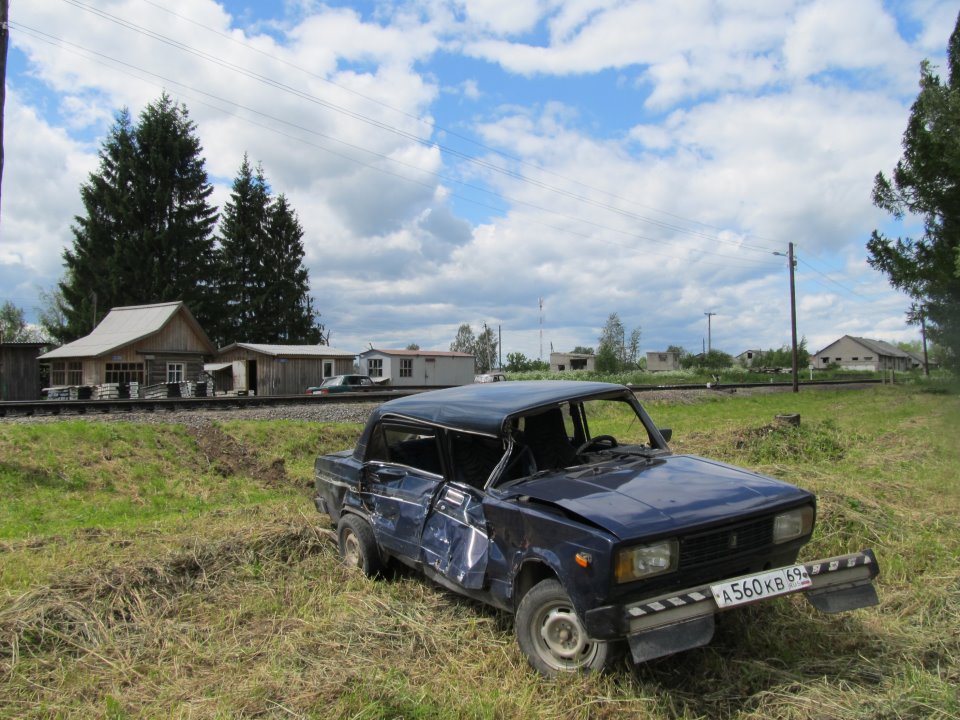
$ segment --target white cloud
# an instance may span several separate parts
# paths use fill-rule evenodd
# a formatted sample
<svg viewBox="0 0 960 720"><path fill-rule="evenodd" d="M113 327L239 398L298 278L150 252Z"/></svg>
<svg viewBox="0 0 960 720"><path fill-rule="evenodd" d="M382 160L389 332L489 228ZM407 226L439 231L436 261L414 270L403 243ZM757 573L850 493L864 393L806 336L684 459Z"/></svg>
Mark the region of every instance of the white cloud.
<svg viewBox="0 0 960 720"><path fill-rule="evenodd" d="M873 2L707 2L473 1L463 4L379 5L371 13L298 0L272 18L233 17L210 0L178 0L166 6L195 23L132 0L112 0L96 7L163 33L216 60L181 50L88 13L48 3L17 4L12 19L127 62L126 73L18 32L14 47L29 55L30 75L10 78L0 278L56 276L73 215L79 212L79 185L96 164L96 144L119 106L128 105L135 114L165 87L191 109L221 206L245 151L262 164L275 192L285 192L302 221L314 294L337 347L400 346L447 347L460 322L502 324L506 351L540 354L538 298L545 298L544 350L594 344L608 313L618 311L628 328L642 326L644 351L678 343L697 350L706 333L705 310L716 310L713 344L731 352L779 345L788 340L785 261L769 254L793 239L801 251L854 293L801 271L801 332L825 342L843 334L912 333L902 322L902 300L864 261L866 237L884 218L869 204L872 177L896 163L920 54L944 47L947 32L924 20L913 38L902 36L890 7ZM603 113L537 79L546 75L587 77L620 113L620 127L608 128ZM436 132L439 143L470 133L512 157L487 152L482 163L468 163L445 147L416 140L431 137L433 113L451 133ZM928 11L952 27L951 4L917 0L917 19ZM17 91L26 84L58 110L44 115ZM496 199L455 182L457 178L501 192ZM504 211L477 210L466 200L480 198Z"/></svg>

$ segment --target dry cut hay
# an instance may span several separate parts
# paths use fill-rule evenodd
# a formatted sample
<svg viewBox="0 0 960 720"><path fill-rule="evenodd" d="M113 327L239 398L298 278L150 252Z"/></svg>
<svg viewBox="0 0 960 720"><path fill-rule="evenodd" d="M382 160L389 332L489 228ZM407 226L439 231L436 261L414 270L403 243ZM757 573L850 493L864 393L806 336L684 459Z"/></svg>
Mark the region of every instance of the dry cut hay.
<svg viewBox="0 0 960 720"><path fill-rule="evenodd" d="M145 618L163 616L174 598L186 592L214 587L236 572L238 568L255 563L273 562L292 563L313 555L330 544L332 532L319 529L304 518L300 521L274 521L207 543L197 539L191 547L170 553L163 558L116 565L66 578L58 582L33 589L17 597L0 609L0 660L12 670L21 654L54 651L65 653L88 652L106 643L116 628L122 625L134 627Z"/></svg>

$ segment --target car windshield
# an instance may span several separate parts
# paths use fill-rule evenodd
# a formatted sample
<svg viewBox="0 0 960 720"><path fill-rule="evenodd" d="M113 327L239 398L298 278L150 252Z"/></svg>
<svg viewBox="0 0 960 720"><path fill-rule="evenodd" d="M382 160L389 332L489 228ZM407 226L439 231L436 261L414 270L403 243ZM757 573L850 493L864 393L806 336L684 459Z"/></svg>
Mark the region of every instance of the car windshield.
<svg viewBox="0 0 960 720"><path fill-rule="evenodd" d="M651 445L650 434L631 404L621 399L609 400L587 400L582 404L584 420L588 438L596 438L600 436L612 436L621 445Z"/></svg>
<svg viewBox="0 0 960 720"><path fill-rule="evenodd" d="M515 419L511 431L514 441L511 456L501 477L501 483L507 483L548 472L625 456L646 457L658 451L652 433L634 407L626 398L575 401L533 411Z"/></svg>

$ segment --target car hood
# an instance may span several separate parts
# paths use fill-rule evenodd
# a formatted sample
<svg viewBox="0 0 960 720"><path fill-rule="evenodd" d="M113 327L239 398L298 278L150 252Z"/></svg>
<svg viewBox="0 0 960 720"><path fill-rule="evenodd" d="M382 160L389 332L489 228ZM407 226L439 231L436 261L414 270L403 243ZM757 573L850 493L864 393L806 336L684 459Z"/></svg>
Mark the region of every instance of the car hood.
<svg viewBox="0 0 960 720"><path fill-rule="evenodd" d="M602 463L594 466L568 469L558 473L531 479L511 486L509 494L554 504L608 530L622 540L675 532L681 528L711 524L731 518L797 504L806 499L813 503L812 494L786 483L720 462L689 455L675 455L629 463Z"/></svg>

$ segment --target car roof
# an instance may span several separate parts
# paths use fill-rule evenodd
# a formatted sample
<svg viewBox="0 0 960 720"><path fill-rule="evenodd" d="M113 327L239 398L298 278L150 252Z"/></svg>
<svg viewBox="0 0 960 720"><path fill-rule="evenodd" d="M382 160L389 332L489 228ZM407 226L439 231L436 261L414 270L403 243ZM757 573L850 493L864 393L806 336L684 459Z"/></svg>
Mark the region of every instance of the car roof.
<svg viewBox="0 0 960 720"><path fill-rule="evenodd" d="M479 383L430 391L391 400L374 409L371 420L389 415L400 416L436 425L494 436L499 435L506 420L538 408L551 406L574 399L630 393L624 386L610 383L575 381L510 381L497 383Z"/></svg>

